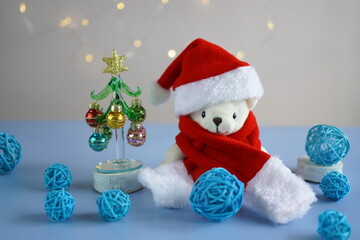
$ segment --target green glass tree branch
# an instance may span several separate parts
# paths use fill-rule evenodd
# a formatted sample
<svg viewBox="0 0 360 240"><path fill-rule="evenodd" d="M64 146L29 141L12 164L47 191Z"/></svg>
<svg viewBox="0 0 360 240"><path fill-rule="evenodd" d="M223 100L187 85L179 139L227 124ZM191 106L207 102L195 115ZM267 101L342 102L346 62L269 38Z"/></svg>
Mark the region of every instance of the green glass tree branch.
<svg viewBox="0 0 360 240"><path fill-rule="evenodd" d="M106 116L111 110L111 105L121 105L123 110L124 114L129 117L130 114L133 114L133 112L122 97L122 93L124 93L129 96L132 97L136 97L140 96L142 92L140 88L138 86L136 91L133 90L128 86L126 84L119 75L118 77L113 76L107 85L100 93L96 94L94 89L90 94L92 99L93 100L97 101L102 100L112 93L115 93L116 98L112 100L110 105L106 111L102 116L97 119L97 124L102 125L106 123Z"/></svg>
<svg viewBox="0 0 360 240"><path fill-rule="evenodd" d="M121 93L125 93L127 95L131 97L136 97L140 96L142 92L140 88L138 87L137 86L137 91L132 90L129 86L127 86L120 76L118 77L113 76L108 84L100 93L96 94L94 90L91 92L91 96L92 100L97 100L95 101L101 100L107 97L110 93L114 92L119 95L121 96Z"/></svg>
<svg viewBox="0 0 360 240"><path fill-rule="evenodd" d="M125 82L121 79L121 77L119 78L121 87L120 88L121 92L122 92L128 95L129 96L133 97L137 97L141 95L142 91L141 91L140 87L137 87L137 91L136 92L131 89L131 88L127 86ZM121 93L120 94L121 96Z"/></svg>

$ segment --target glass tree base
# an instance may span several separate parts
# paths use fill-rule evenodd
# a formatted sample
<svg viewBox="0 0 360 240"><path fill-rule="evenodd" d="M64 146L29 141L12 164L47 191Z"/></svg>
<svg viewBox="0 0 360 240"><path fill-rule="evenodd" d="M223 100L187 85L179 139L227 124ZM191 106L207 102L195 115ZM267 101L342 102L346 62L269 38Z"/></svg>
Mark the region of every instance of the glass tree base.
<svg viewBox="0 0 360 240"><path fill-rule="evenodd" d="M132 159L117 159L115 160L111 160L100 162L97 164L93 172L93 186L95 190L101 193L113 189L117 189L122 191L125 193L131 193L140 190L143 186L139 183L138 178L138 173L142 166L141 161Z"/></svg>

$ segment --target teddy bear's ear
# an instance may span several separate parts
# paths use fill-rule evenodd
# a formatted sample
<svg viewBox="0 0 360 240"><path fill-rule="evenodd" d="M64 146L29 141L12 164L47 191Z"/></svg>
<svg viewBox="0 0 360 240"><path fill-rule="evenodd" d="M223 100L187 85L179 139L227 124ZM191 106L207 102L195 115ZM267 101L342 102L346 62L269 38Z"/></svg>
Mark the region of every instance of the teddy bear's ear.
<svg viewBox="0 0 360 240"><path fill-rule="evenodd" d="M256 98L250 98L246 100L249 110L253 110L255 107L258 101L258 99Z"/></svg>

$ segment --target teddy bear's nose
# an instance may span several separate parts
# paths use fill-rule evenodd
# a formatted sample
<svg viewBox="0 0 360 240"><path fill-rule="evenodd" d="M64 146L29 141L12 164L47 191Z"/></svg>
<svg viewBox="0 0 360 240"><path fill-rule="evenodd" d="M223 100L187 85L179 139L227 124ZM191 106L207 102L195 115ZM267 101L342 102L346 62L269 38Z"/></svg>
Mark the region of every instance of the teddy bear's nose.
<svg viewBox="0 0 360 240"><path fill-rule="evenodd" d="M218 117L214 117L216 118L213 118L213 122L214 122L216 126L219 126L222 121L222 118Z"/></svg>

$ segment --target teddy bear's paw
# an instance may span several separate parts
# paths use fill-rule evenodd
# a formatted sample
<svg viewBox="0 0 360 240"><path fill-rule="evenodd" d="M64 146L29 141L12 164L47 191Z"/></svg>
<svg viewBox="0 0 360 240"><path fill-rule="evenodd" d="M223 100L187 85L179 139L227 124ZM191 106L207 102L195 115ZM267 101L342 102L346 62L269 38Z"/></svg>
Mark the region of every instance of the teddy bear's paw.
<svg viewBox="0 0 360 240"><path fill-rule="evenodd" d="M165 160L159 164L165 164L174 162L178 161L182 159L184 159L185 155L183 154L181 150L175 142L169 149L168 149L166 153Z"/></svg>
<svg viewBox="0 0 360 240"><path fill-rule="evenodd" d="M159 165L159 166L153 169L149 168L144 168L140 170L139 174L138 179L142 185L152 191L155 204L159 207L174 208L179 208L186 207L189 203L189 198L194 183L192 179L188 174L186 169L182 161L177 161L171 163Z"/></svg>
<svg viewBox="0 0 360 240"><path fill-rule="evenodd" d="M315 194L309 184L308 184L302 179L291 172L287 167L283 165L282 161L277 157L272 156L265 164L261 170L251 181L249 181L245 191L246 191L245 198L248 205L261 213L266 215L272 222L284 224L301 217L309 210L311 204L317 201Z"/></svg>

